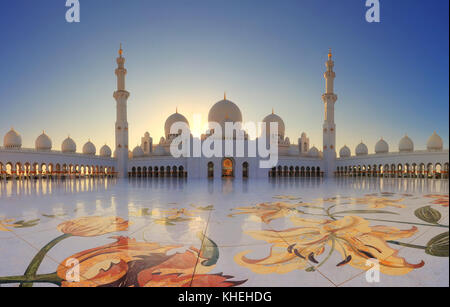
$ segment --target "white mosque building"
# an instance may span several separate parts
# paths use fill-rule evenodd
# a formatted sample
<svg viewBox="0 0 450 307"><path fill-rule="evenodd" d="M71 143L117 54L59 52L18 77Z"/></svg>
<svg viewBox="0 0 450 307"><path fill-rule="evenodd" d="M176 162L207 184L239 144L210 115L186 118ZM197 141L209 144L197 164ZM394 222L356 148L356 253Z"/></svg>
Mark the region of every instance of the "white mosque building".
<svg viewBox="0 0 450 307"><path fill-rule="evenodd" d="M323 128L323 145L321 150L315 147L310 147L310 141L306 133L302 133L296 144L285 135L285 124L282 118L273 112L262 119L265 124L278 123L277 139L278 153L277 163L270 168L260 168L260 162L263 158L250 154L250 148L261 139L251 140L245 133L243 139L236 136L221 140L222 143L244 141L244 154L226 154L222 145L221 154L210 157L203 155L193 155L192 148L188 155L177 158L171 155L170 147L173 140L180 135L171 133L172 124L181 122L189 126L188 120L178 111L167 118L164 129L165 134L156 145L147 131L141 139L141 144L130 151L128 136L127 103L130 94L125 88L125 77L127 72L121 47L115 72L117 77L117 90L113 93L116 101L115 148L114 152L106 144L97 152L96 146L88 140L83 146L81 153L77 153L77 144L69 137L62 142L60 150L55 150L50 137L43 132L37 137L34 149L22 148L21 135L12 128L4 137L3 145L0 149L0 180L39 178L74 178L92 176L140 177L239 178L352 176L427 178L448 178L449 158L449 151L443 149L443 139L434 132L427 141L427 150L415 150L413 141L406 135L398 142L398 148L391 150L386 140L380 139L376 145L374 154L368 154L368 147L362 142L355 148L353 156L351 149L345 146L339 150L339 157L335 146L337 129L334 120L334 106L338 98L334 91L335 74L331 51L329 52L324 76L326 83L326 92L321 96L325 107ZM243 123L243 117L239 107L225 96L224 99L214 104L209 111L208 122L219 123L223 128L226 123ZM210 130L198 139L191 138L192 142L196 141L201 144L213 136Z"/></svg>

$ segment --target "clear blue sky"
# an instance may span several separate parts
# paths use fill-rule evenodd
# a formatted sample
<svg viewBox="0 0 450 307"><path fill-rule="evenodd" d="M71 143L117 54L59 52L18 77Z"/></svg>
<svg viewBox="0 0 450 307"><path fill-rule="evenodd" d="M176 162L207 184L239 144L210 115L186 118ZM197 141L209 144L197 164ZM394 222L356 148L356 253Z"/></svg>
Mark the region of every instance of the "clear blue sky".
<svg viewBox="0 0 450 307"><path fill-rule="evenodd" d="M128 71L127 86L131 94L129 101L130 146L135 146L145 131L149 131L156 143L163 134L164 120L177 108L191 121L194 113L201 113L205 121L209 108L227 92L228 98L240 106L245 121L259 121L274 108L287 124L287 136L296 141L303 130L311 137L311 143L322 148L323 105L321 98L324 88L323 72L328 48L333 47L337 75L335 89L339 97L336 107L337 147L348 144L353 150L362 138L370 150L382 135L395 151L399 140L406 132L415 141L416 149L425 148L427 138L435 130L442 136L447 149L449 136L449 0L381 0L381 24L366 23L364 0L264 0L170 0L81 0L81 24L70 24L65 21L65 0L4 0L2 4L0 27L2 39L0 89L0 132L2 136L12 126L21 133L25 147L33 147L35 138L44 130L53 138L54 148L59 149L62 141L69 133L76 141L80 150L89 137L99 147L106 142L114 147L115 100L111 97L115 87L115 60L119 43L123 42Z"/></svg>

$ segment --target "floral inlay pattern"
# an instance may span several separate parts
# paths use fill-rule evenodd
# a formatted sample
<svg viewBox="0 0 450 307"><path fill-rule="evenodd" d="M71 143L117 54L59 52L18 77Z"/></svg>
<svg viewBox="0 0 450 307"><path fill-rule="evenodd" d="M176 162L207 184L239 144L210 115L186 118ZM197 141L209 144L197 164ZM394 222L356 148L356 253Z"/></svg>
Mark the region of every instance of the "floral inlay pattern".
<svg viewBox="0 0 450 307"><path fill-rule="evenodd" d="M257 273L285 273L297 269L307 269L311 271L323 265L329 259L329 255L320 261L318 257L325 252L326 246L330 247L329 254L338 251L342 257L342 261L335 265L339 266L350 265L356 268L366 270L368 258L379 260L381 272L390 275L403 275L416 268L420 268L424 265L423 261L417 264L408 263L405 259L397 255L398 251L388 246L385 241L411 237L417 230L416 226L406 230L383 226L369 226L369 222L360 217L354 216L347 216L338 220L314 220L295 217L290 218L297 227L279 231L270 230L262 231L250 231L246 233L255 238L273 244L269 256L256 260L245 257L250 251L244 251L235 257L236 262L248 268Z"/></svg>

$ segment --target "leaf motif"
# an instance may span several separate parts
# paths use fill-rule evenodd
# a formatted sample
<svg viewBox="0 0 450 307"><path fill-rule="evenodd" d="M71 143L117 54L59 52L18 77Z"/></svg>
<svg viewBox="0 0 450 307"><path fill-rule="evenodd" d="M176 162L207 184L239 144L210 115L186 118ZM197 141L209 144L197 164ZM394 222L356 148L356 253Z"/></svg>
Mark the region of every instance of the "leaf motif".
<svg viewBox="0 0 450 307"><path fill-rule="evenodd" d="M425 252L430 255L440 257L449 257L449 232L445 232L438 235L431 239L428 243Z"/></svg>
<svg viewBox="0 0 450 307"><path fill-rule="evenodd" d="M36 226L38 224L39 224L40 219L36 219L34 220L26 221L22 220L14 223L13 226L15 228L26 228Z"/></svg>
<svg viewBox="0 0 450 307"><path fill-rule="evenodd" d="M42 214L43 217L52 218L56 218L56 215L54 215Z"/></svg>
<svg viewBox="0 0 450 307"><path fill-rule="evenodd" d="M191 206L199 210L204 211L211 211L215 208L214 207L213 205L203 206L205 207L194 205L195 204L191 204Z"/></svg>
<svg viewBox="0 0 450 307"><path fill-rule="evenodd" d="M438 210L434 209L430 206L427 206L416 209L414 213L416 217L417 217L423 221L433 224L437 224L441 218L442 216L440 212Z"/></svg>
<svg viewBox="0 0 450 307"><path fill-rule="evenodd" d="M201 257L206 259L201 264L205 266L211 266L217 263L217 261L219 257L219 250L217 244L209 238L203 233L202 232L198 232L197 234L198 238L202 241L202 246L200 251L200 255Z"/></svg>
<svg viewBox="0 0 450 307"><path fill-rule="evenodd" d="M48 214L42 214L42 216L49 218L53 218L65 216L67 215L63 213L59 214L52 214L54 215Z"/></svg>
<svg viewBox="0 0 450 307"><path fill-rule="evenodd" d="M154 222L158 224L163 225L175 226L176 224L167 220L168 219L158 219L154 221Z"/></svg>

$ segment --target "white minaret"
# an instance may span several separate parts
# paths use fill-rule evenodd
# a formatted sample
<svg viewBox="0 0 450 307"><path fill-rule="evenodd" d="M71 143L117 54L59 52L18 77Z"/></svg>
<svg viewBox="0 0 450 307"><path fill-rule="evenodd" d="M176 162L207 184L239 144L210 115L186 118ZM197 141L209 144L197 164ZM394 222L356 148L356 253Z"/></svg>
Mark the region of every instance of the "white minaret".
<svg viewBox="0 0 450 307"><path fill-rule="evenodd" d="M332 58L331 48L328 55L328 60L326 64L327 71L323 74L326 81L326 92L322 95L322 99L324 103L325 111L324 117L323 132L323 158L325 162L325 174L329 177L333 175L335 170L336 150L335 146L336 142L336 126L334 120L334 105L337 100L337 96L334 92L334 86L335 72L333 71L334 65Z"/></svg>
<svg viewBox="0 0 450 307"><path fill-rule="evenodd" d="M130 94L129 92L125 90L125 78L127 71L124 67L125 59L123 56L122 44L119 51L119 56L117 59L118 68L114 71L117 77L117 90L115 91L113 96L116 101L116 122L115 126L116 144L116 148L117 170L119 178L123 178L128 176L128 133L127 110L127 101Z"/></svg>

